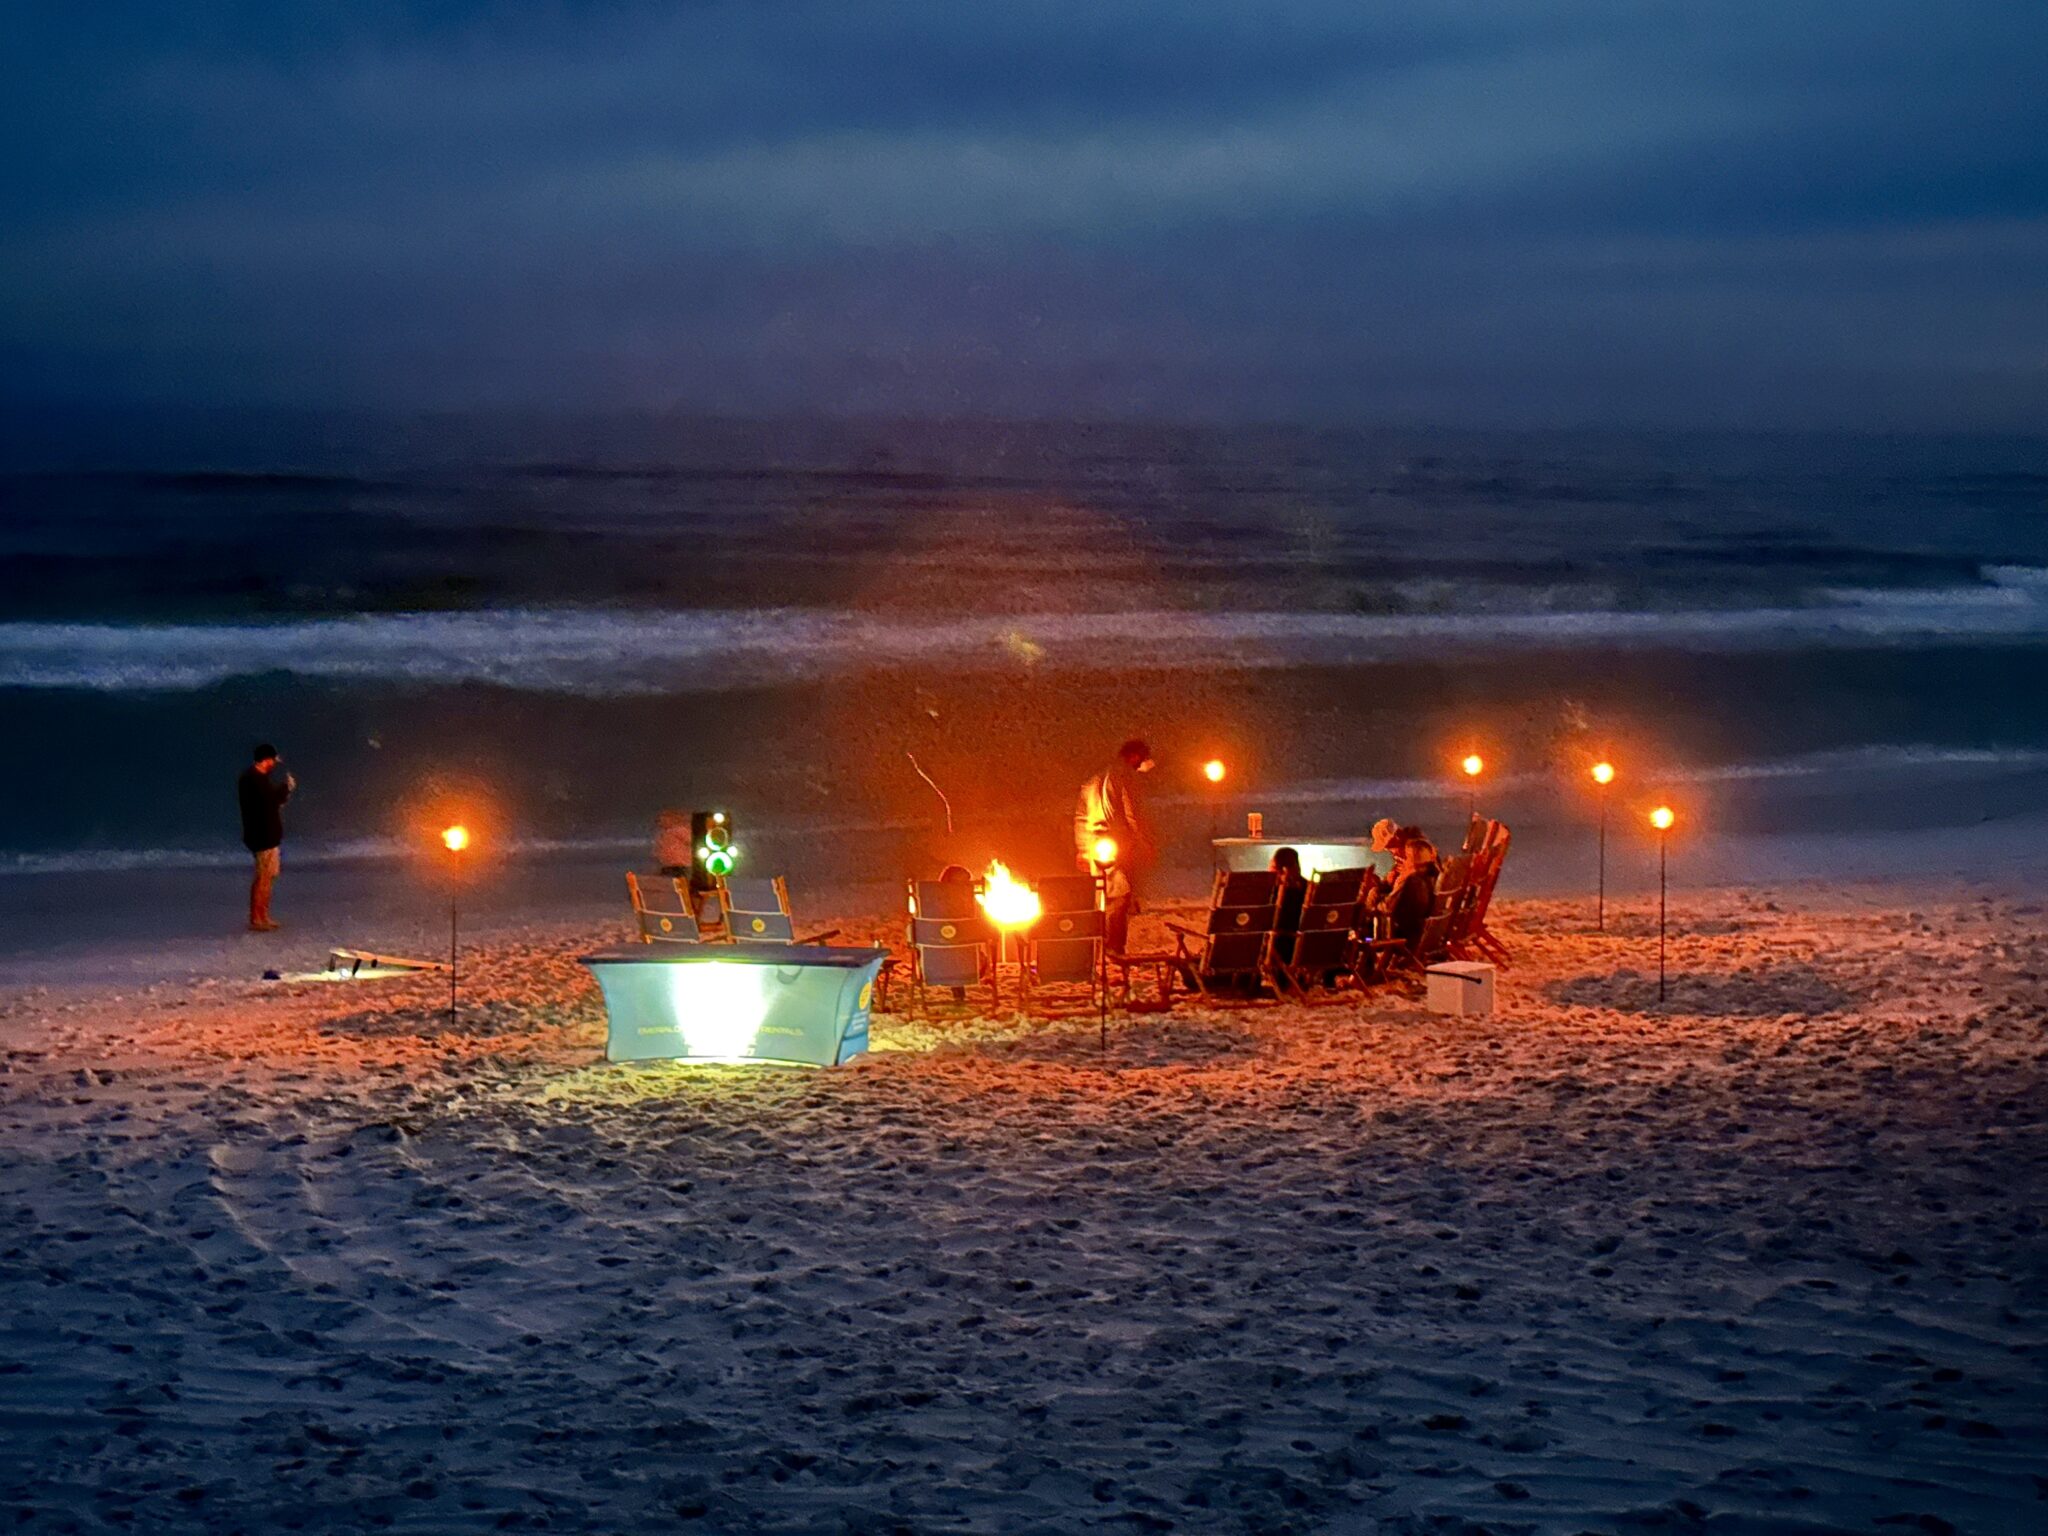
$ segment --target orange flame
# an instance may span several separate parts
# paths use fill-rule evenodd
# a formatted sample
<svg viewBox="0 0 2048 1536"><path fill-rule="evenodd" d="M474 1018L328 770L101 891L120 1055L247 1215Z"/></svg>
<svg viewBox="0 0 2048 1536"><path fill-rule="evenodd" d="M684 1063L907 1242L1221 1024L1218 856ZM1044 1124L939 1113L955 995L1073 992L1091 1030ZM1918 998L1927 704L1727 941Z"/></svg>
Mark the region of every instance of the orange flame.
<svg viewBox="0 0 2048 1536"><path fill-rule="evenodd" d="M1610 784L1615 778L1616 770L1611 763L1604 760L1594 764L1591 769L1591 775L1595 782L1603 786Z"/></svg>
<svg viewBox="0 0 2048 1536"><path fill-rule="evenodd" d="M1226 766L1221 759L1212 759L1203 764L1203 774L1211 784L1221 783L1226 776Z"/></svg>
<svg viewBox="0 0 2048 1536"><path fill-rule="evenodd" d="M1099 867L1113 865L1117 860L1120 851L1115 839L1104 836L1096 839L1093 845L1093 860Z"/></svg>
<svg viewBox="0 0 2048 1536"><path fill-rule="evenodd" d="M441 834L441 840L445 848L451 852L462 852L468 848L470 841L470 833L466 825L456 824L444 829Z"/></svg>
<svg viewBox="0 0 2048 1536"><path fill-rule="evenodd" d="M1015 878L1000 860L992 860L988 866L983 890L978 897L991 921L1001 928L1021 928L1035 922L1043 912L1040 898L1029 886Z"/></svg>
<svg viewBox="0 0 2048 1536"><path fill-rule="evenodd" d="M1469 776L1476 777L1481 773L1484 767L1483 759L1475 752L1466 756L1462 761L1461 766L1464 773Z"/></svg>
<svg viewBox="0 0 2048 1536"><path fill-rule="evenodd" d="M1669 830L1675 822L1675 814L1669 806L1659 806L1652 811L1649 818L1652 825L1661 832Z"/></svg>

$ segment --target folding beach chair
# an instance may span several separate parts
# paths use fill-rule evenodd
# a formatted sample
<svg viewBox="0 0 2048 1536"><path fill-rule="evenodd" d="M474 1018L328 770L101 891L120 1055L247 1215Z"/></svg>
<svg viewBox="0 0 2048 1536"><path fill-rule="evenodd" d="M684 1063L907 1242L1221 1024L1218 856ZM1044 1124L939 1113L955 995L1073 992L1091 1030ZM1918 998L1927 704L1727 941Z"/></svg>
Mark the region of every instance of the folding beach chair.
<svg viewBox="0 0 2048 1536"><path fill-rule="evenodd" d="M909 881L908 886L908 938L912 951L912 976L920 1008L925 1007L927 987L949 987L961 998L968 987L988 984L993 1002L1000 1002L995 960L997 935L977 899L982 882Z"/></svg>
<svg viewBox="0 0 2048 1536"><path fill-rule="evenodd" d="M1318 872L1308 883L1291 952L1282 954L1283 935L1275 933L1271 965L1272 975L1301 991L1332 984L1341 976L1357 977L1356 936L1367 871L1363 868Z"/></svg>
<svg viewBox="0 0 2048 1536"><path fill-rule="evenodd" d="M1256 988L1267 968L1271 936L1276 925L1281 888L1279 875L1273 871L1218 872L1212 892L1212 901L1205 928L1200 931L1174 922L1167 925L1176 937L1176 967L1191 989L1207 994L1213 991Z"/></svg>
<svg viewBox="0 0 2048 1536"><path fill-rule="evenodd" d="M1417 937L1411 940L1388 936L1371 937L1361 942L1359 953L1359 974L1361 982L1406 978L1419 983L1430 965L1451 957L1449 940L1457 904L1463 899L1459 891L1438 896Z"/></svg>
<svg viewBox="0 0 2048 1536"><path fill-rule="evenodd" d="M1493 822L1488 844L1475 862L1476 872L1472 885L1472 909L1463 937L1464 945L1504 968L1512 962L1511 952L1506 944L1488 930L1486 919L1511 840L1511 831L1504 823Z"/></svg>
<svg viewBox="0 0 2048 1536"><path fill-rule="evenodd" d="M1106 928L1103 881L1098 875L1066 874L1041 878L1033 884L1041 905L1041 915L1026 933L1021 953L1021 976L1026 1010L1040 988L1059 986L1086 987L1090 1004L1105 1010L1107 1005Z"/></svg>
<svg viewBox="0 0 2048 1536"><path fill-rule="evenodd" d="M625 877L638 929L643 942L699 943L704 941L705 935L699 920L696 903L686 881L662 875L641 875L628 871Z"/></svg>
<svg viewBox="0 0 2048 1536"><path fill-rule="evenodd" d="M797 939L785 877L778 876L770 878L722 879L716 890L724 913L726 930L732 939L753 942L818 944L837 935L839 929L827 930Z"/></svg>

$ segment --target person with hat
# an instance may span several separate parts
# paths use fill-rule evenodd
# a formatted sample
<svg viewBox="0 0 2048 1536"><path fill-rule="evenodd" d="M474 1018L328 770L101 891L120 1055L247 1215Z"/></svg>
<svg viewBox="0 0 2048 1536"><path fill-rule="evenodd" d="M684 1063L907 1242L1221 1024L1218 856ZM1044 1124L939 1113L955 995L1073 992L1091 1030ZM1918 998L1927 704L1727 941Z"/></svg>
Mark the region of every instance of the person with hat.
<svg viewBox="0 0 2048 1536"><path fill-rule="evenodd" d="M1150 746L1141 738L1125 740L1109 765L1082 784L1074 820L1078 868L1103 878L1105 898L1105 940L1109 953L1119 955L1127 952L1129 920L1140 909L1140 886L1157 853L1148 822L1142 813L1137 790L1139 777L1154 767ZM1114 844L1113 852L1101 846L1105 839Z"/></svg>

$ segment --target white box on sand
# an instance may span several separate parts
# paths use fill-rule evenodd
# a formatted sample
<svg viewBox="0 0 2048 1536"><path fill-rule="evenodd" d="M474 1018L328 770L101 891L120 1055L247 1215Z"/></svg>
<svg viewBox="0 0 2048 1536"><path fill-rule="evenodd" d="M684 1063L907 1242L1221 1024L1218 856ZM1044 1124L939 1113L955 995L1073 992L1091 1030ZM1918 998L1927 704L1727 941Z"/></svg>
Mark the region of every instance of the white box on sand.
<svg viewBox="0 0 2048 1536"><path fill-rule="evenodd" d="M1427 1006L1431 1012L1446 1014L1489 1014L1493 1011L1495 968L1492 964L1471 962L1444 962L1427 967Z"/></svg>

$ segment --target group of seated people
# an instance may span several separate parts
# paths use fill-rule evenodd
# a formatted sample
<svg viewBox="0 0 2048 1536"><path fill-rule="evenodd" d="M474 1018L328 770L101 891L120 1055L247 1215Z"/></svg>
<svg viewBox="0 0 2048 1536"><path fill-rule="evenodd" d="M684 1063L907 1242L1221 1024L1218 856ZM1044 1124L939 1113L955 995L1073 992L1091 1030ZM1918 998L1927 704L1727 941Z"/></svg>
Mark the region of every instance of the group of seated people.
<svg viewBox="0 0 2048 1536"><path fill-rule="evenodd" d="M1366 875L1364 908L1369 915L1386 918L1386 936L1412 944L1419 940L1434 904L1440 868L1439 851L1419 827L1382 819L1372 827L1372 851L1391 854L1396 862L1389 876L1382 878L1375 868ZM1282 846L1272 856L1269 868L1281 878L1281 895L1273 942L1276 959L1291 958L1308 887L1296 849Z"/></svg>

